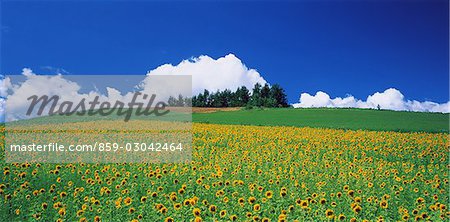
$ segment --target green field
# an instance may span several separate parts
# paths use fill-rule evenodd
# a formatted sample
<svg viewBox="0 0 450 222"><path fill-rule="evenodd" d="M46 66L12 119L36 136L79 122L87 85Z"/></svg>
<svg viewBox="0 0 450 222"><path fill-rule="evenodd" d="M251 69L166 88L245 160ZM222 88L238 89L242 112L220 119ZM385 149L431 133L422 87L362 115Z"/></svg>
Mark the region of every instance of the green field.
<svg viewBox="0 0 450 222"><path fill-rule="evenodd" d="M192 115L192 121L199 123L223 124L244 125L269 126L289 126L339 129L387 131L410 132L440 132L449 133L450 114L414 112L362 109L332 108L305 108L301 109L287 108L271 108L267 109L243 109L236 111L219 111L207 113L198 113L194 112ZM98 120L114 120L118 119L122 120L124 116L111 115L102 117L94 116L85 116L81 117L75 116L63 116L55 115L53 116L46 116L33 119L8 123L10 126L48 123L80 122ZM149 120L190 121L191 117L189 114L180 114L172 111L169 115L158 117L151 116L149 117L144 116L132 117L141 120L145 119Z"/></svg>
<svg viewBox="0 0 450 222"><path fill-rule="evenodd" d="M449 132L449 114L394 111L378 110L356 109L339 109L317 108L299 109L288 108L284 109L258 109L234 111L226 111L210 113L193 113L193 122L224 124L254 125L281 126L317 127L324 128L352 129L354 130L361 129L383 131L389 131L412 132L420 131L425 132Z"/></svg>

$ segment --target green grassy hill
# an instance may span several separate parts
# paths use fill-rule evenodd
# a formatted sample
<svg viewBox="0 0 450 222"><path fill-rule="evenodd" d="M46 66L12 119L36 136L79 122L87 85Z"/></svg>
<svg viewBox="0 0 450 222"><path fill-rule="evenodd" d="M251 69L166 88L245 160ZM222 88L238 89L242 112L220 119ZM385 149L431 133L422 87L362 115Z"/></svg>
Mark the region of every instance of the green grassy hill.
<svg viewBox="0 0 450 222"><path fill-rule="evenodd" d="M434 132L449 132L449 114L394 111L380 110L354 109L337 109L319 108L299 109L288 108L284 109L260 109L205 113L193 113L193 122L224 124L259 125L268 125L312 127L348 129L362 129L382 131L394 131L409 132L413 131Z"/></svg>

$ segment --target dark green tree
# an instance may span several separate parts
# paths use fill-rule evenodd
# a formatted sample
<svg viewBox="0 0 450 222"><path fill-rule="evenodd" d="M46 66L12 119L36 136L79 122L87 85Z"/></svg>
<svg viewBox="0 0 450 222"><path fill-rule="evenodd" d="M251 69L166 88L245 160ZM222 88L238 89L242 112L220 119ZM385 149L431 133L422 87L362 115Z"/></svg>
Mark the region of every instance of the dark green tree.
<svg viewBox="0 0 450 222"><path fill-rule="evenodd" d="M192 107L192 98L190 98L186 97L185 99L184 97L184 106L188 107Z"/></svg>
<svg viewBox="0 0 450 222"><path fill-rule="evenodd" d="M285 93L283 88L279 85L277 84L275 84L271 87L270 96L274 101L276 107L288 107L287 97Z"/></svg>
<svg viewBox="0 0 450 222"><path fill-rule="evenodd" d="M263 101L261 95L261 84L257 83L256 83L252 91L251 101L251 105L259 107L262 107L263 105Z"/></svg>
<svg viewBox="0 0 450 222"><path fill-rule="evenodd" d="M228 89L223 91L217 90L214 94L205 89L204 92L192 97L191 101L186 100L186 98L183 98L183 105L187 106L191 105L195 107L254 107L252 106L261 107L286 107L288 106L285 92L280 85L274 84L271 88L267 83L263 86L257 82L253 87L251 96L248 89L244 86L237 88L235 92ZM180 98L176 99L172 97L170 100L169 104L182 104Z"/></svg>
<svg viewBox="0 0 450 222"><path fill-rule="evenodd" d="M168 100L168 106L173 106L171 107L176 106L177 102L175 98L172 96L170 96Z"/></svg>
<svg viewBox="0 0 450 222"><path fill-rule="evenodd" d="M176 106L179 107L183 107L185 105L184 102L184 97L180 94L179 93L178 99L176 101Z"/></svg>
<svg viewBox="0 0 450 222"><path fill-rule="evenodd" d="M205 89L203 94L202 101L203 107L209 107L210 105L210 92L206 89Z"/></svg>
<svg viewBox="0 0 450 222"><path fill-rule="evenodd" d="M270 87L266 82L265 84L261 89L261 98L266 99L264 98L269 98L270 94Z"/></svg>
<svg viewBox="0 0 450 222"><path fill-rule="evenodd" d="M239 86L234 94L233 93L231 104L232 107L242 107L246 106L249 102L250 99L249 90L244 86L240 87Z"/></svg>

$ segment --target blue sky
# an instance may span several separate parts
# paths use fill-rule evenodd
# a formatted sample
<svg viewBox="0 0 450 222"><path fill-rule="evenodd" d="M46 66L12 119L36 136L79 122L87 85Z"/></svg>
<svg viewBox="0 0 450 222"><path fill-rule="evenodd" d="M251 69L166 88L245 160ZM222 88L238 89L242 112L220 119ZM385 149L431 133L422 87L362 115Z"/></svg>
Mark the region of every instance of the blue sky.
<svg viewBox="0 0 450 222"><path fill-rule="evenodd" d="M393 87L399 90L409 99L449 102L449 56L448 1L323 1L234 1L230 2L204 1L136 1L132 2L118 1L28 1L2 1L1 6L2 31L1 46L1 74L20 73L23 67L29 67L37 73L50 74L54 72L47 67L62 69L74 74L143 74L165 63L177 64L184 59L205 55L216 58L232 53L250 68L255 68L269 83L279 83L286 89L290 103L297 102L301 92L315 93L319 89L334 97L349 94L362 99L378 91Z"/></svg>

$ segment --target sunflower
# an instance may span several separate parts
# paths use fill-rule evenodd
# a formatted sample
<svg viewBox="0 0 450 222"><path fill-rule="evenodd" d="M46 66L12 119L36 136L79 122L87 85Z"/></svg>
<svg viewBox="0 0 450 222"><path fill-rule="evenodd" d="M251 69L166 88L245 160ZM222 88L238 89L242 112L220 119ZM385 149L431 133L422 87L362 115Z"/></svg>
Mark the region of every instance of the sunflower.
<svg viewBox="0 0 450 222"><path fill-rule="evenodd" d="M402 217L403 220L407 221L409 218L410 217L406 214L405 213Z"/></svg>
<svg viewBox="0 0 450 222"><path fill-rule="evenodd" d="M266 197L269 198L269 199L273 197L273 192L271 191L267 191L265 194Z"/></svg>
<svg viewBox="0 0 450 222"><path fill-rule="evenodd" d="M380 203L380 207L384 209L387 209L388 207L388 202L386 200L382 200Z"/></svg>
<svg viewBox="0 0 450 222"><path fill-rule="evenodd" d="M355 192L352 190L350 190L346 193L350 196L353 197Z"/></svg>
<svg viewBox="0 0 450 222"><path fill-rule="evenodd" d="M354 207L353 206L353 211L356 213L360 213L362 210L361 206L357 205Z"/></svg>
<svg viewBox="0 0 450 222"><path fill-rule="evenodd" d="M210 205L209 207L209 211L213 213L215 213L217 211L217 207L214 205Z"/></svg>
<svg viewBox="0 0 450 222"><path fill-rule="evenodd" d="M302 209L306 209L308 206L308 201L304 200L301 200L300 205Z"/></svg>
<svg viewBox="0 0 450 222"><path fill-rule="evenodd" d="M428 218L428 214L426 213L422 213L421 218L424 219Z"/></svg>
<svg viewBox="0 0 450 222"><path fill-rule="evenodd" d="M66 209L64 208L60 208L58 212L59 215L64 216L66 213Z"/></svg>
<svg viewBox="0 0 450 222"><path fill-rule="evenodd" d="M330 209L327 209L325 212L325 216L330 219L332 219L334 216L334 211Z"/></svg>
<svg viewBox="0 0 450 222"><path fill-rule="evenodd" d="M174 219L172 217L169 217L165 218L164 222L174 222Z"/></svg>
<svg viewBox="0 0 450 222"><path fill-rule="evenodd" d="M194 213L192 214L196 217L199 217L201 213L201 210L198 208L194 208L192 212Z"/></svg>
<svg viewBox="0 0 450 222"><path fill-rule="evenodd" d="M123 201L126 206L130 205L132 202L132 198L128 197L123 200Z"/></svg>
<svg viewBox="0 0 450 222"><path fill-rule="evenodd" d="M35 214L33 214L32 217L37 220L39 220L41 218L41 214L39 213Z"/></svg>
<svg viewBox="0 0 450 222"><path fill-rule="evenodd" d="M424 201L424 198L420 197L416 199L416 203L420 204L424 203L425 199Z"/></svg>
<svg viewBox="0 0 450 222"><path fill-rule="evenodd" d="M289 212L292 212L294 210L294 206L292 205L291 204L288 208Z"/></svg>
<svg viewBox="0 0 450 222"><path fill-rule="evenodd" d="M326 203L326 199L325 198L321 198L319 202L320 204L324 205Z"/></svg>

